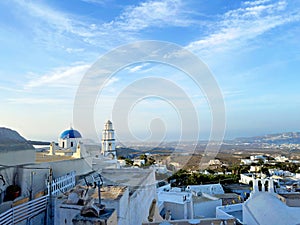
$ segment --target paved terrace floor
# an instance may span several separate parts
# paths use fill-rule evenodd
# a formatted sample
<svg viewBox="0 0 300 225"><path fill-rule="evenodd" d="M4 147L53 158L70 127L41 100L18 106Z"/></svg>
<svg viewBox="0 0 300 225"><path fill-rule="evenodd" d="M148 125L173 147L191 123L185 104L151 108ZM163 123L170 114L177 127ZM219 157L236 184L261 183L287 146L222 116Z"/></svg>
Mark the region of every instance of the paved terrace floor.
<svg viewBox="0 0 300 225"><path fill-rule="evenodd" d="M210 225L214 224L216 225L223 224L221 223L225 221L224 220L218 219L212 219L209 218L205 219L200 219L198 223L197 222L196 220L183 220L165 221L148 223L144 223L141 225L159 225L162 223L163 225L167 225L166 221L172 225L192 225L190 224L199 225ZM228 219L227 221L226 219L227 225L235 225L235 219Z"/></svg>

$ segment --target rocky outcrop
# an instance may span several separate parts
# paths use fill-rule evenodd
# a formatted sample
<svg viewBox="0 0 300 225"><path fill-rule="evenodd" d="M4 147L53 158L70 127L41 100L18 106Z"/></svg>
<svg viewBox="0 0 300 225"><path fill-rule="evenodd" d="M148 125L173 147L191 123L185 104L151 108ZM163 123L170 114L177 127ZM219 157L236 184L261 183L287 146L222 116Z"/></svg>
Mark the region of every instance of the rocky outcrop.
<svg viewBox="0 0 300 225"><path fill-rule="evenodd" d="M8 128L0 127L0 151L14 151L19 150L34 149L34 147L24 138L17 132Z"/></svg>

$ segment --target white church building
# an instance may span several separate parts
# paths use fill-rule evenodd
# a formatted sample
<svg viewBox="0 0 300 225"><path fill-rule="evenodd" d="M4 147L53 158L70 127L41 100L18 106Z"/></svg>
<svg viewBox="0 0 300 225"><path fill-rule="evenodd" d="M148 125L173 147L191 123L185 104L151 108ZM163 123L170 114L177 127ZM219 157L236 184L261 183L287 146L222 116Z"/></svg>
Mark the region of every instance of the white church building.
<svg viewBox="0 0 300 225"><path fill-rule="evenodd" d="M277 225L293 225L300 224L300 194L295 192L293 193L277 194L273 179L254 179L253 186L253 190L250 195L250 196L244 203L227 206L228 205L217 207L216 210L216 214L217 218L231 218L235 217L242 221L242 224L251 225L268 225L272 224Z"/></svg>
<svg viewBox="0 0 300 225"><path fill-rule="evenodd" d="M259 225L279 224L286 225L291 225L300 224L300 197L299 193L290 193L284 194L279 195L274 192L274 181L271 179L255 179L253 186L254 187L250 197L243 205L243 220L244 224Z"/></svg>
<svg viewBox="0 0 300 225"><path fill-rule="evenodd" d="M48 155L70 156L74 158L79 158L83 157L83 152L86 152L85 146L83 142L84 142L82 136L80 132L71 127L61 133L58 139L58 146L55 142L51 142ZM115 161L117 158L115 146L115 142L114 131L112 123L109 119L104 125L104 128L102 132L101 147L100 153L92 153L96 155L100 154L103 157Z"/></svg>
<svg viewBox="0 0 300 225"><path fill-rule="evenodd" d="M82 138L82 137L79 131L75 130L71 127L71 128L62 132L58 140L59 144L59 147L62 149L69 149L76 150L77 143L78 145Z"/></svg>
<svg viewBox="0 0 300 225"><path fill-rule="evenodd" d="M81 158L81 155L80 150L81 152L80 146L82 138L80 132L70 127L70 129L63 131L60 135L58 139L58 146L53 142L51 142L49 151L48 155L50 155L71 156L75 158Z"/></svg>
<svg viewBox="0 0 300 225"><path fill-rule="evenodd" d="M114 131L112 123L109 119L105 124L102 133L102 139L101 144L102 142L101 154L106 157L108 157L112 159L116 159L115 139L114 135Z"/></svg>

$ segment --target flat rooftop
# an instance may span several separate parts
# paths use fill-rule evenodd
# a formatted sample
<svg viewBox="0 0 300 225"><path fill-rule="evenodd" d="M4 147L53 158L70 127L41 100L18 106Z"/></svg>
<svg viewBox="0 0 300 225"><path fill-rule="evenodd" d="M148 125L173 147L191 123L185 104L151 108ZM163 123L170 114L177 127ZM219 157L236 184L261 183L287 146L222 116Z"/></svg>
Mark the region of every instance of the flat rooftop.
<svg viewBox="0 0 300 225"><path fill-rule="evenodd" d="M170 202L180 204L184 204L186 200L190 201L192 196L192 194L187 192L162 192L158 193L158 198L159 202Z"/></svg>
<svg viewBox="0 0 300 225"><path fill-rule="evenodd" d="M78 197L83 199L86 200L91 198L96 200L97 198L98 200L98 188L93 188L81 185L77 185L72 189L64 194L66 195L61 197L66 198L66 201L64 201L64 204L74 205L78 205L78 201L76 197L74 201L69 199L70 198L70 194L75 193L76 193ZM101 187L101 200L116 200L120 199L123 195L127 188L128 187L122 186L124 187L118 186L103 186L105 187ZM65 197L68 196L68 199Z"/></svg>
<svg viewBox="0 0 300 225"><path fill-rule="evenodd" d="M193 197L193 202L195 203L206 202L211 201L215 201L219 199L220 198L218 198L211 196L211 198L209 197L203 196L204 195L200 196L193 196L192 199Z"/></svg>
<svg viewBox="0 0 300 225"><path fill-rule="evenodd" d="M236 190L249 190L252 188L248 185L236 183L232 183L234 184L227 184L222 186L226 189L227 187L227 189Z"/></svg>
<svg viewBox="0 0 300 225"><path fill-rule="evenodd" d="M104 169L100 172L104 180L106 185L121 186L128 186L131 193L135 191L136 188L142 187L146 185L152 185L151 183L147 183L145 182L149 179L153 181L153 185L155 185L155 175L152 169L148 169L132 168L127 169L121 168L123 169Z"/></svg>
<svg viewBox="0 0 300 225"><path fill-rule="evenodd" d="M285 198L290 199L296 199L300 200L300 193L288 193L284 194L279 194Z"/></svg>
<svg viewBox="0 0 300 225"><path fill-rule="evenodd" d="M217 194L211 195L217 198L227 199L228 198L232 199L233 198L239 198L239 195L235 193L226 193L222 194Z"/></svg>
<svg viewBox="0 0 300 225"><path fill-rule="evenodd" d="M51 162L59 161L70 160L75 159L70 156L66 156L52 155L54 156L50 155L47 155L47 152L36 152L36 163Z"/></svg>
<svg viewBox="0 0 300 225"><path fill-rule="evenodd" d="M127 187L115 186L104 186L106 187L101 187L101 199L108 199L115 200L120 198L124 193ZM91 197L95 199L98 199L98 188L95 188L93 194L91 194Z"/></svg>

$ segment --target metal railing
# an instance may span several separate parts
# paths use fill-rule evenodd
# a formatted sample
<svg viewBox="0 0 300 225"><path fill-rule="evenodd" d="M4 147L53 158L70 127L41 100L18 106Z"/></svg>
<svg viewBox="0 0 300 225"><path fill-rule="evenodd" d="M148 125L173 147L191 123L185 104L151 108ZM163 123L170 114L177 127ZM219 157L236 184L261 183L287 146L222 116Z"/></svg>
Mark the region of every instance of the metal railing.
<svg viewBox="0 0 300 225"><path fill-rule="evenodd" d="M24 220L29 219L33 217L46 210L47 207L48 195L41 197L25 203L14 207L5 212L1 214L0 215L0 224L3 225L7 225L16 224Z"/></svg>
<svg viewBox="0 0 300 225"><path fill-rule="evenodd" d="M44 211L46 211L48 202L49 200L49 194L50 192L48 191L48 194L44 196L38 198L19 205L12 208L0 214L0 225L9 225L16 224L25 220L30 219L36 216ZM71 173L61 177L54 179L51 186L52 195L55 196L62 192L64 192L75 186L75 172L71 172ZM49 184L48 186L48 190L49 190L50 186Z"/></svg>
<svg viewBox="0 0 300 225"><path fill-rule="evenodd" d="M67 191L68 190L74 187L76 183L75 178L75 171L73 171L68 174L57 178L55 179L53 179L51 187L52 195L56 196Z"/></svg>

